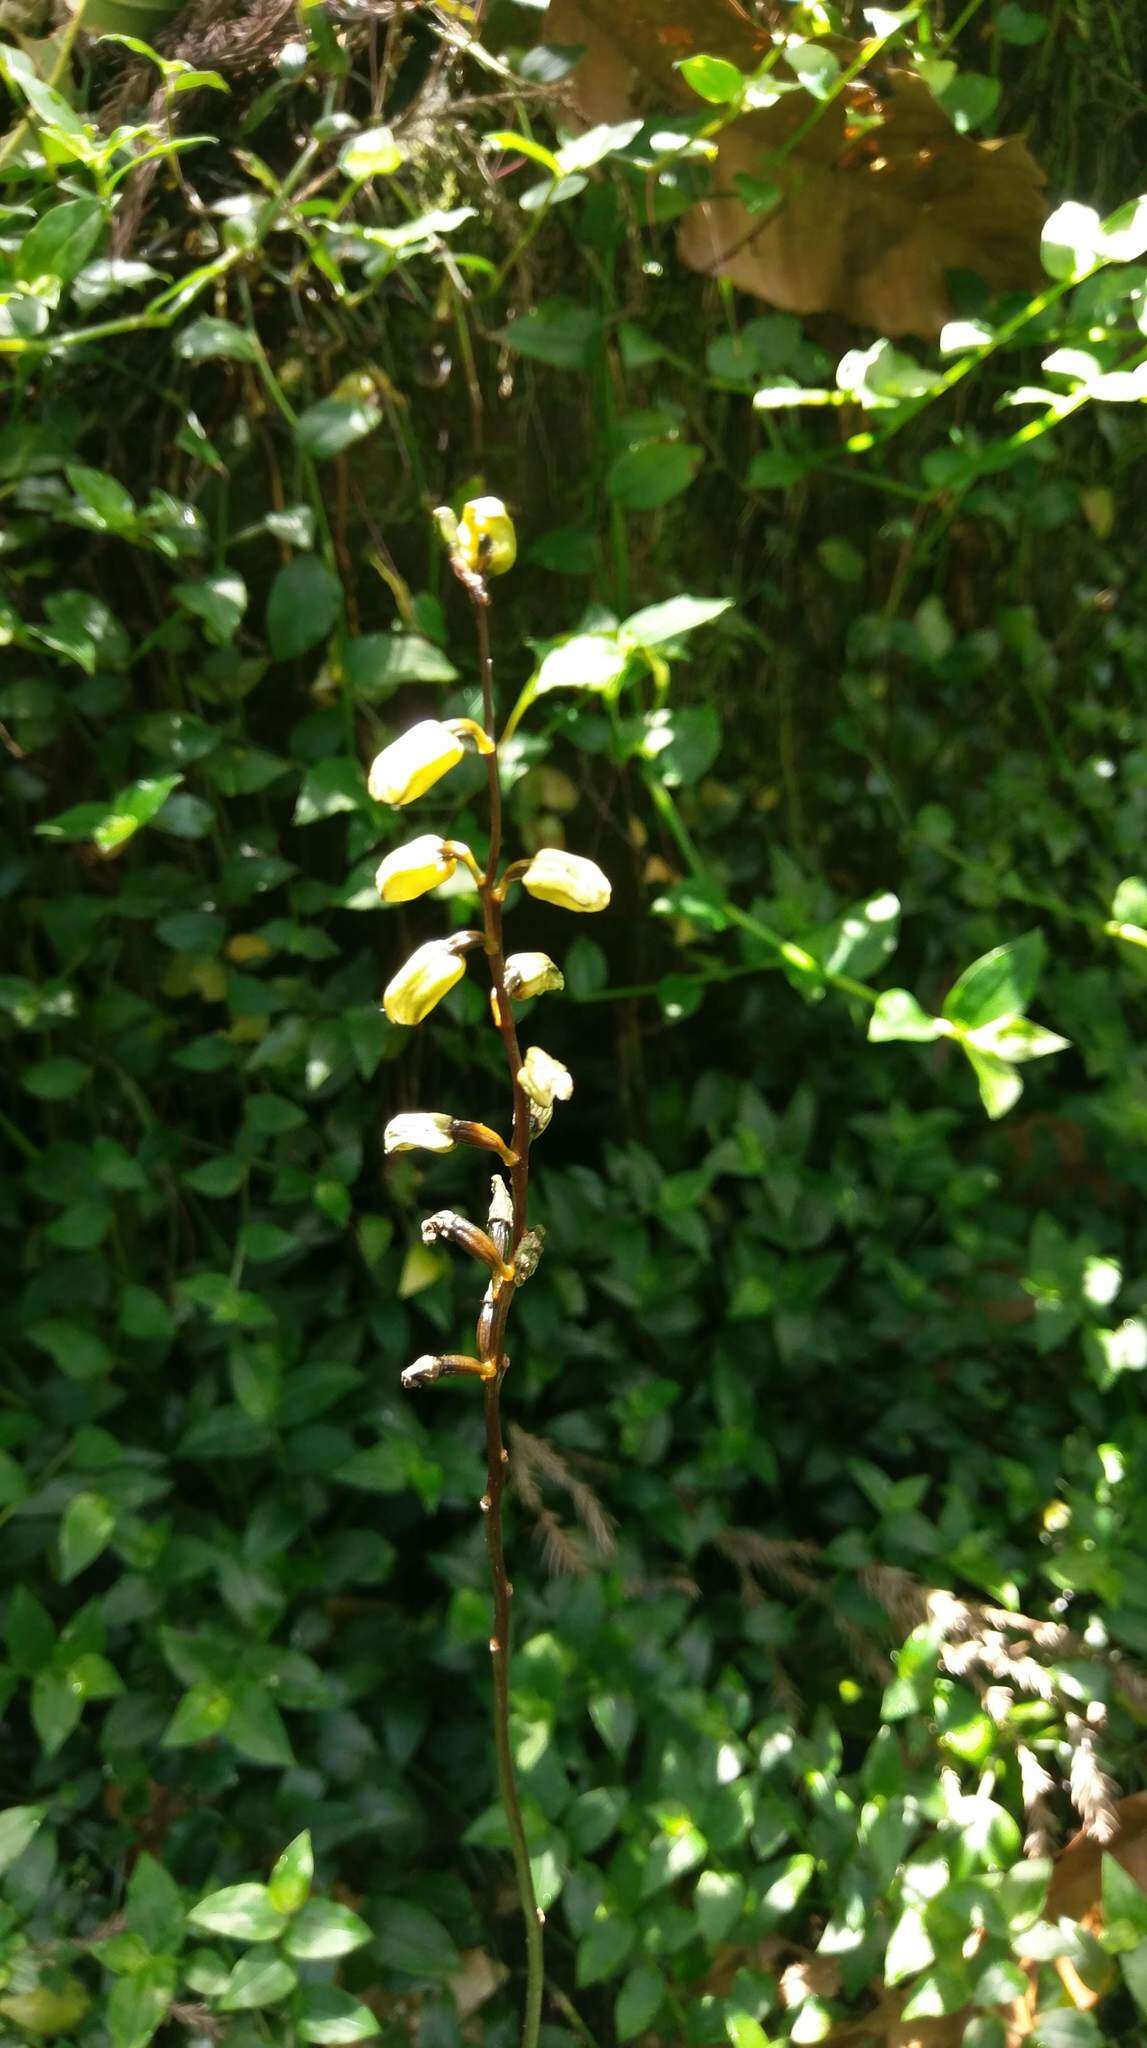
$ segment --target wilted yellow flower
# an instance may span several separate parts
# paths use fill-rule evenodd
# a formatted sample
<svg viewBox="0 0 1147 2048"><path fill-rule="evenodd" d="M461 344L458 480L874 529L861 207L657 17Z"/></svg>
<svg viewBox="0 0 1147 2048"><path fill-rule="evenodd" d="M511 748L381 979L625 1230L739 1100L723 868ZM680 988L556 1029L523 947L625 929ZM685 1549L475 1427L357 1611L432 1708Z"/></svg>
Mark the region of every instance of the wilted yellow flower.
<svg viewBox="0 0 1147 2048"><path fill-rule="evenodd" d="M438 835L428 834L390 852L377 869L374 883L383 902L396 903L410 901L450 879L457 865L457 855L448 852L446 842Z"/></svg>
<svg viewBox="0 0 1147 2048"><path fill-rule="evenodd" d="M492 496L484 496L469 501L464 505L453 544L453 551L467 569L480 576L504 574L514 565L517 547L515 528L502 500Z"/></svg>
<svg viewBox="0 0 1147 2048"><path fill-rule="evenodd" d="M597 912L607 907L611 897L611 883L594 861L558 848L542 848L533 856L521 877L524 888L535 897L575 912Z"/></svg>
<svg viewBox="0 0 1147 2048"><path fill-rule="evenodd" d="M563 1063L555 1059L538 1046L528 1048L517 1078L536 1109L550 1113L556 1100L569 1101L573 1091L573 1077Z"/></svg>
<svg viewBox="0 0 1147 2048"><path fill-rule="evenodd" d="M449 941L433 940L418 948L392 978L384 993L382 1006L390 1022L406 1026L417 1025L459 981L465 972L465 962Z"/></svg>
<svg viewBox="0 0 1147 2048"><path fill-rule="evenodd" d="M505 986L507 995L513 1000L526 1000L545 992L564 989L564 976L550 957L541 951L516 953L510 956L505 963Z"/></svg>
<svg viewBox="0 0 1147 2048"><path fill-rule="evenodd" d="M444 1153L455 1149L454 1119L443 1113L411 1112L398 1114L387 1123L384 1133L384 1149L387 1154L422 1149L436 1153Z"/></svg>
<svg viewBox="0 0 1147 2048"><path fill-rule="evenodd" d="M463 736L472 738L479 753L492 752L492 742L474 720L461 718L448 721L421 720L381 752L372 763L368 778L369 794L376 800L401 808L421 796L464 758Z"/></svg>

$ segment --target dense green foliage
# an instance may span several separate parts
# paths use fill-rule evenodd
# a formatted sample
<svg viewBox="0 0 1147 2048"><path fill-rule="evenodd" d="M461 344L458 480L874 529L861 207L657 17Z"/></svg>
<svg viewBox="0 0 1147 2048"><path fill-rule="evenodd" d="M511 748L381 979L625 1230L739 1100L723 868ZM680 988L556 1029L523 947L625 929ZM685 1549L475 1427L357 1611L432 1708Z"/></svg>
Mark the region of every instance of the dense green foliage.
<svg viewBox="0 0 1147 2048"><path fill-rule="evenodd" d="M157 110L152 62L102 43L45 86L35 45L0 52L29 120L1 158L4 571L6 1186L11 1281L0 1426L5 1747L0 1824L0 2037L141 2048L149 2041L511 2043L519 1952L490 1756L479 1416L466 1387L402 1396L398 1372L418 1352L464 1342L473 1285L417 1234L425 1209L475 1200L466 1162L381 1159L386 1116L410 1106L496 1117L502 1086L477 987L464 981L416 1036L386 1023L378 993L427 909L382 910L370 878L404 826L368 799L363 764L415 715L475 711L473 638L428 514L479 479L513 505L523 551L491 614L515 843L576 842L613 876L614 907L563 955L569 1002L544 1024L578 1091L539 1147L535 1203L550 1249L519 1309L512 1374L515 1742L548 1932L547 2043L818 2041L863 2013L962 2014L951 2040L999 2048L1003 2009L1031 1987L1042 2048L1141 2040L1147 1900L1108 1860L1103 1936L1042 1914L1054 1845L1140 1784L1147 1697L1145 1143L1147 640L1130 468L1140 450L1147 206L1108 226L1074 202L1052 217L1043 300L975 301L945 355L759 310L673 264L677 180L704 176L703 151L624 125L545 163L567 131L537 86L567 59L523 52L528 11L496 54L447 57L475 105L423 120L446 19L420 18L379 75L377 46L312 9L277 69L213 81L169 67ZM428 796L416 824L482 838L479 773L471 812ZM993 86L1038 16L997 7ZM528 125L543 182L488 178ZM939 28L927 14L898 28L901 62L923 61ZM112 243L152 150L161 166L127 241ZM552 920L525 908L515 943L556 945ZM1077 2009L1062 1959L1105 2000ZM467 922L468 898L451 883L439 914ZM742 89L717 75L703 118ZM1026 386L1020 432L996 410Z"/></svg>

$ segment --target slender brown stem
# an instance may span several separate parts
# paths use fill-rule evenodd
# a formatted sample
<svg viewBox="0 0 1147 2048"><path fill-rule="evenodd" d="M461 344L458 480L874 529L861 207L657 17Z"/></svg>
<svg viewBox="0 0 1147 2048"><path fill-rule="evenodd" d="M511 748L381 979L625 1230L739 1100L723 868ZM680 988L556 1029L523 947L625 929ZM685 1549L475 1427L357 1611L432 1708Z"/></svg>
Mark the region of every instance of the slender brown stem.
<svg viewBox="0 0 1147 2048"><path fill-rule="evenodd" d="M503 1498L509 1458L502 1437L500 1400L506 1368L505 1334L514 1283L495 1280L493 1314L480 1348L497 1370L483 1385L487 1454L487 1486L483 1504L493 1603L493 1632L490 1640L494 1702L493 1722L499 1790L509 1829L512 1855L526 1938L527 1984L521 2048L537 2048L544 1985L542 1919L536 1900L510 1742L509 1664L511 1644L511 1587L506 1568L503 1531ZM513 1219L505 1255L510 1261L526 1230L529 1171L529 1101L517 1078L522 1062L510 1001L506 993L502 906L494 892L502 841L502 801L496 746L487 757L491 843L485 871L479 881L486 952L513 1096ZM476 619L483 698L483 724L491 740L497 741L486 591L480 586L470 588Z"/></svg>

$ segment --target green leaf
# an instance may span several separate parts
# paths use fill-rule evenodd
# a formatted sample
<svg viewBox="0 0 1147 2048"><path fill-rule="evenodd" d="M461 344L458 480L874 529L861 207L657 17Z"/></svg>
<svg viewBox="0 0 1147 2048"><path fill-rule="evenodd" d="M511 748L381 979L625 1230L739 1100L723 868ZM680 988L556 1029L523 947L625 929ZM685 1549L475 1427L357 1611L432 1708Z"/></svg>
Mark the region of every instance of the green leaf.
<svg viewBox="0 0 1147 2048"><path fill-rule="evenodd" d="M87 262L103 231L106 210L98 200L84 198L65 201L47 210L18 246L14 264L14 276L21 281L34 282L42 277L52 277L69 284Z"/></svg>
<svg viewBox="0 0 1147 2048"><path fill-rule="evenodd" d="M192 1686L180 1702L162 1737L162 1747L177 1748L194 1745L210 1740L223 1731L230 1719L232 1708L231 1696L215 1684L204 1682Z"/></svg>
<svg viewBox="0 0 1147 2048"><path fill-rule="evenodd" d="M662 2004L666 1987L661 1972L651 1963L639 1963L627 1975L619 1991L614 2008L615 2037L620 2044L628 2041L652 2024Z"/></svg>
<svg viewBox="0 0 1147 2048"><path fill-rule="evenodd" d="M299 2039L308 2043L333 2044L333 2048L371 2038L380 2032L378 2020L371 2011L345 1992L330 1987L318 1987L306 1991L301 1999L295 2024Z"/></svg>
<svg viewBox="0 0 1147 2048"><path fill-rule="evenodd" d="M632 511L657 509L683 493L693 481L704 459L704 450L700 446L670 441L652 441L626 451L614 461L607 473L606 488L611 498L625 509Z"/></svg>
<svg viewBox="0 0 1147 2048"><path fill-rule="evenodd" d="M1101 1893L1104 1925L1103 1932L1103 1945L1111 1954L1131 1951L1147 1940L1147 1893L1111 1854L1103 1853L1101 1868Z"/></svg>
<svg viewBox="0 0 1147 2048"><path fill-rule="evenodd" d="M367 399L346 400L330 397L307 408L299 418L294 429L296 445L317 459L328 459L341 453L373 432L381 422L382 412L379 405Z"/></svg>
<svg viewBox="0 0 1147 2048"><path fill-rule="evenodd" d="M830 536L818 544L817 556L827 572L836 580L847 585L857 585L863 581L866 569L865 557L851 543L840 537Z"/></svg>
<svg viewBox="0 0 1147 2048"><path fill-rule="evenodd" d="M964 1049L974 1072L982 1101L989 1118L997 1120L1006 1114L1019 1099L1023 1091L1023 1082L1015 1068L1007 1061L993 1054L981 1051L973 1044L964 1040Z"/></svg>
<svg viewBox="0 0 1147 2048"><path fill-rule="evenodd" d="M0 1874L6 1871L24 1852L42 1824L48 1809L41 1805L11 1807L0 1813Z"/></svg>
<svg viewBox="0 0 1147 2048"><path fill-rule="evenodd" d="M41 122L49 129L61 135L79 140L84 137L84 123L65 98L41 80L29 54L25 49L0 45L0 73L21 91Z"/></svg>
<svg viewBox="0 0 1147 2048"><path fill-rule="evenodd" d="M64 1674L69 1685L81 1704L90 1699L101 1700L116 1696L123 1691L122 1680L105 1656L90 1650L76 1657Z"/></svg>
<svg viewBox="0 0 1147 2048"><path fill-rule="evenodd" d="M35 825L36 833L43 838L73 841L91 839L105 855L116 851L159 812L171 793L184 780L180 774L156 778L145 778L124 788L108 803L95 802L82 804Z"/></svg>
<svg viewBox="0 0 1147 2048"><path fill-rule="evenodd" d="M935 1959L935 1950L922 1913L916 1906L907 1906L901 1913L889 1937L884 1959L884 1984L891 1987L928 1967Z"/></svg>
<svg viewBox="0 0 1147 2048"><path fill-rule="evenodd" d="M389 127L380 126L363 130L344 144L339 156L339 167L347 176L357 180L392 175L404 162L404 153L396 141Z"/></svg>
<svg viewBox="0 0 1147 2048"><path fill-rule="evenodd" d="M574 635L560 642L545 654L533 678L531 688L535 696L559 689L577 689L603 693L611 690L625 672L630 656L615 632L604 631Z"/></svg>
<svg viewBox="0 0 1147 2048"><path fill-rule="evenodd" d="M745 76L736 65L721 57L699 53L681 61L678 67L685 81L698 96L710 104L727 104L740 101L747 82Z"/></svg>
<svg viewBox="0 0 1147 2048"><path fill-rule="evenodd" d="M352 1910L336 1902L314 1899L304 1906L288 1931L284 1944L286 1952L297 1959L309 1961L325 1960L351 1953L372 1938L370 1927Z"/></svg>
<svg viewBox="0 0 1147 2048"><path fill-rule="evenodd" d="M695 1889L693 1905L697 1921L706 1942L714 1948L727 1939L741 1917L745 1899L745 1881L740 1875L709 1870L702 1873Z"/></svg>
<svg viewBox="0 0 1147 2048"><path fill-rule="evenodd" d="M544 168L555 181L562 176L562 167L557 156L543 145L516 130L501 129L487 132L481 140L484 148L520 155Z"/></svg>
<svg viewBox="0 0 1147 2048"><path fill-rule="evenodd" d="M704 599L681 594L666 601L646 607L625 619L620 630L624 639L645 647L656 647L709 623L732 608L733 599Z"/></svg>
<svg viewBox="0 0 1147 2048"><path fill-rule="evenodd" d="M1038 931L1033 931L993 949L966 968L950 990L943 1007L943 1016L966 1031L974 1031L996 1019L1021 1015L1033 995L1045 953L1043 937Z"/></svg>
<svg viewBox="0 0 1147 2048"><path fill-rule="evenodd" d="M881 338L866 348L852 349L842 356L837 366L836 381L838 388L867 408L884 409L897 406L928 394L937 382L937 373L922 366L906 353L895 348L889 340Z"/></svg>
<svg viewBox="0 0 1147 2048"><path fill-rule="evenodd" d="M560 146L556 159L560 173L568 179L570 173L581 173L603 161L609 156L625 149L638 135L643 125L642 119L629 119L614 123L604 122L595 125Z"/></svg>
<svg viewBox="0 0 1147 2048"><path fill-rule="evenodd" d="M176 1321L163 1296L148 1286L137 1286L129 1282L119 1297L119 1324L125 1336L158 1343L168 1343L176 1331Z"/></svg>
<svg viewBox="0 0 1147 2048"><path fill-rule="evenodd" d="M608 964L605 954L595 941L583 935L575 940L565 956L563 964L567 995L576 1002L588 1000L605 986L608 979Z"/></svg>
<svg viewBox="0 0 1147 2048"><path fill-rule="evenodd" d="M226 1726L227 1740L244 1756L257 1763L272 1767L289 1768L295 1764L295 1757L283 1718L269 1690L259 1682L243 1680L236 1684L232 1693L232 1711Z"/></svg>
<svg viewBox="0 0 1147 2048"><path fill-rule="evenodd" d="M881 992L874 1007L867 1032L870 1042L881 1043L893 1041L929 1042L944 1034L941 1021L925 1012L911 992L903 989L889 989Z"/></svg>
<svg viewBox="0 0 1147 2048"><path fill-rule="evenodd" d="M493 336L521 355L557 368L588 369L597 357L602 335L602 319L596 311L561 298L553 298L543 302L531 312L517 318Z"/></svg>
<svg viewBox="0 0 1147 2048"><path fill-rule="evenodd" d="M289 1844L277 1860L268 1882L268 1893L271 1904L279 1913L294 1914L304 1907L308 1898L314 1873L314 1857L310 1832L305 1830Z"/></svg>
<svg viewBox="0 0 1147 2048"><path fill-rule="evenodd" d="M948 1968L940 1966L918 1980L903 2008L904 2020L942 2017L957 2012L966 2004L968 1992L967 1971L961 1968Z"/></svg>
<svg viewBox="0 0 1147 2048"><path fill-rule="evenodd" d="M17 1672L24 1677L31 1677L48 1662L55 1648L56 1632L47 1611L26 1586L18 1585L12 1591L8 1604L4 1630L4 1637L10 1659Z"/></svg>
<svg viewBox="0 0 1147 2048"><path fill-rule="evenodd" d="M1109 933L1127 943L1147 948L1147 880L1137 876L1129 876L1119 884L1111 904L1111 919L1106 928Z"/></svg>
<svg viewBox="0 0 1147 2048"><path fill-rule="evenodd" d="M726 2014L725 2023L726 2036L732 2048L770 2048L770 2042L757 2020L744 2012L733 2011Z"/></svg>
<svg viewBox="0 0 1147 2048"><path fill-rule="evenodd" d="M623 1758L633 1738L637 1727L637 1710L632 1700L618 1693L601 1693L590 1698L588 1709L590 1718L606 1746L615 1757Z"/></svg>
<svg viewBox="0 0 1147 2048"><path fill-rule="evenodd" d="M204 316L195 320L180 333L175 344L175 352L182 360L193 363L221 359L257 362L259 358L258 342L252 332L226 319Z"/></svg>
<svg viewBox="0 0 1147 2048"><path fill-rule="evenodd" d="M357 760L335 756L317 763L307 771L299 792L292 821L295 825L306 826L341 813L369 808L363 769Z"/></svg>
<svg viewBox="0 0 1147 2048"><path fill-rule="evenodd" d="M1028 46L1041 41L1047 33L1049 24L1045 17L1017 3L1017 0L1007 0L995 15L993 23L996 33L1002 41L1021 47Z"/></svg>
<svg viewBox="0 0 1147 2048"><path fill-rule="evenodd" d="M109 1371L113 1363L112 1354L106 1344L95 1333L66 1321L50 1320L34 1325L27 1333L30 1342L49 1353L60 1370L78 1382L97 1378Z"/></svg>
<svg viewBox="0 0 1147 2048"><path fill-rule="evenodd" d="M1141 2014L1147 2015L1147 1940L1143 1940L1134 1949L1120 1955L1120 1966L1125 1983Z"/></svg>
<svg viewBox="0 0 1147 2048"><path fill-rule="evenodd" d="M160 277L161 273L148 263L124 258L103 258L87 263L74 280L71 294L78 309L85 314L119 292L134 289Z"/></svg>
<svg viewBox="0 0 1147 2048"><path fill-rule="evenodd" d="M206 1161L182 1175L183 1186L210 1199L225 1199L235 1194L248 1177L249 1161L234 1154L222 1158Z"/></svg>
<svg viewBox="0 0 1147 2048"><path fill-rule="evenodd" d="M173 1959L163 1957L149 1959L141 1968L119 1978L113 1987L107 2003L107 2024L113 2048L146 2048L166 2018L176 1988L177 1970Z"/></svg>
<svg viewBox="0 0 1147 2048"><path fill-rule="evenodd" d="M279 570L271 586L267 607L267 633L272 654L276 660L290 660L304 654L327 639L342 613L343 595L340 580L314 555L303 555Z"/></svg>
<svg viewBox="0 0 1147 2048"><path fill-rule="evenodd" d="M958 133L962 135L982 125L992 117L998 104L1001 90L1000 81L987 75L963 71L939 97L939 103L952 121Z"/></svg>
<svg viewBox="0 0 1147 2048"><path fill-rule="evenodd" d="M1031 2036L1032 2048L1105 2048L1104 2038L1097 2021L1092 2013L1073 2009L1063 2009L1042 2014L1036 2019Z"/></svg>
<svg viewBox="0 0 1147 2048"><path fill-rule="evenodd" d="M55 1755L78 1725L83 1707L83 1698L72 1685L67 1674L52 1669L38 1671L33 1681L31 1695L31 1714L34 1727L45 1755L49 1757Z"/></svg>
<svg viewBox="0 0 1147 2048"><path fill-rule="evenodd" d="M273 1906L267 1886L257 1883L241 1883L206 1895L187 1915L191 1926L234 1939L259 1943L278 1939L288 1924L287 1917Z"/></svg>
<svg viewBox="0 0 1147 2048"><path fill-rule="evenodd" d="M793 454L779 449L767 449L754 456L749 467L747 482L751 489L787 489L802 479L815 464L816 456Z"/></svg>
<svg viewBox="0 0 1147 2048"><path fill-rule="evenodd" d="M805 90L817 100L827 101L834 97L840 73L840 63L832 51L823 44L815 41L800 42L793 38L785 46L785 59Z"/></svg>
<svg viewBox="0 0 1147 2048"><path fill-rule="evenodd" d="M1022 1016L1006 1016L995 1020L977 1030L966 1033L966 1041L978 1049L1010 1062L1020 1064L1070 1048L1068 1040Z"/></svg>
<svg viewBox="0 0 1147 2048"><path fill-rule="evenodd" d="M632 1922L601 1908L602 1917L596 1919L578 1943L575 1974L577 1986L582 1989L616 1975L627 1959L634 1945L637 1930Z"/></svg>
<svg viewBox="0 0 1147 2048"><path fill-rule="evenodd" d="M69 2033L82 2021L91 2004L90 1996L76 1977L67 1977L59 1990L43 1983L23 1992L8 1991L0 1995L0 2016L11 2021L19 2030L18 2038L22 2047L29 2039L36 2042L54 2035Z"/></svg>
<svg viewBox="0 0 1147 2048"><path fill-rule="evenodd" d="M417 1978L436 1978L448 1975L459 1966L458 1952L450 1934L435 1916L422 1907L394 1898L387 1898L379 1902L375 1951L387 1967Z"/></svg>
<svg viewBox="0 0 1147 2048"><path fill-rule="evenodd" d="M59 1561L61 1582L67 1585L103 1553L117 1525L115 1511L103 1496L93 1492L79 1492L69 1503L61 1525L59 1541Z"/></svg>
<svg viewBox="0 0 1147 2048"><path fill-rule="evenodd" d="M0 1451L0 1508L14 1507L26 1499L30 1490L29 1480L22 1466L7 1451Z"/></svg>
<svg viewBox="0 0 1147 2048"><path fill-rule="evenodd" d="M369 702L381 701L401 685L410 682L448 683L457 680L457 669L440 648L420 635L386 631L347 641L344 651L344 670L347 683L355 695Z"/></svg>
<svg viewBox="0 0 1147 2048"><path fill-rule="evenodd" d="M248 599L246 587L242 577L234 573L222 572L196 582L176 584L172 594L182 608L203 621L209 637L216 646L226 646L232 641L246 611Z"/></svg>
<svg viewBox="0 0 1147 2048"><path fill-rule="evenodd" d="M91 1070L86 1064L63 1055L36 1062L20 1071L20 1084L27 1092L43 1101L60 1101L74 1097L90 1078Z"/></svg>
<svg viewBox="0 0 1147 2048"><path fill-rule="evenodd" d="M128 1929L139 1936L152 1951L175 1953L182 1944L185 1928L185 1914L182 1893L176 1881L146 1849L140 1854L128 1884L125 1905L125 1919Z"/></svg>
<svg viewBox="0 0 1147 2048"><path fill-rule="evenodd" d="M257 2009L273 2004L289 1994L297 1984L297 1973L279 1956L272 1953L254 1953L242 1957L236 1964L218 2001L220 2011L225 2012Z"/></svg>
<svg viewBox="0 0 1147 2048"><path fill-rule="evenodd" d="M1057 207L1044 222L1041 240L1041 257L1044 268L1052 278L1066 280L1085 275L1102 259L1102 228L1099 216L1093 208L1068 200Z"/></svg>

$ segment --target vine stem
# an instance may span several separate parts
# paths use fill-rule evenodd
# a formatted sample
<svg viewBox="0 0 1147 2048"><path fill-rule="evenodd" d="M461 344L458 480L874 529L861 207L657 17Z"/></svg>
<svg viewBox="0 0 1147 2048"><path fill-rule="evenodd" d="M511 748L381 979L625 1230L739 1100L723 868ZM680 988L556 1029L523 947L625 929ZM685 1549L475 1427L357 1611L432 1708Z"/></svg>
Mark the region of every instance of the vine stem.
<svg viewBox="0 0 1147 2048"><path fill-rule="evenodd" d="M483 1385L487 1457L487 1483L483 1506L493 1609L493 1631L490 1641L493 1684L493 1725L499 1790L509 1829L512 1858L525 1931L527 1978L521 2048L538 2048L544 1981L542 1918L536 1898L510 1740L509 1674L512 1588L506 1569L503 1527L503 1501L509 1458L502 1439L501 1390L507 1366L504 1335L514 1287L504 1283L497 1291L487 1353L497 1370ZM502 808L486 589L483 584L469 587L476 620L483 703L483 725L494 746L487 756L490 824L489 853L479 885L486 950L499 1030L505 1050L513 1098L511 1260L527 1228L529 1168L529 1101L518 1077L522 1062L510 1001L506 993L501 901L495 887L502 842Z"/></svg>

